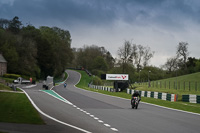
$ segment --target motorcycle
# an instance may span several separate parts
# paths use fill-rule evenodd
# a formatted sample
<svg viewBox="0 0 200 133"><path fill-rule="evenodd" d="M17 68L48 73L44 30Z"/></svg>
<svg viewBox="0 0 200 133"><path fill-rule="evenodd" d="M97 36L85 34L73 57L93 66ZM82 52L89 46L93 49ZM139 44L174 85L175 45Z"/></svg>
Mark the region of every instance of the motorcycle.
<svg viewBox="0 0 200 133"><path fill-rule="evenodd" d="M139 101L138 97L132 97L131 101L132 109L135 109L133 108L137 109L138 107Z"/></svg>

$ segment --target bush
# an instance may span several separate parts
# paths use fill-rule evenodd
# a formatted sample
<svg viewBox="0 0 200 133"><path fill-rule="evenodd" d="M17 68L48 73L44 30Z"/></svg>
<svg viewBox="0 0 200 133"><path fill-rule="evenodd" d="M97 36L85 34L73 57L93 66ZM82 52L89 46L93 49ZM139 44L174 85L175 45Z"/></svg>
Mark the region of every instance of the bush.
<svg viewBox="0 0 200 133"><path fill-rule="evenodd" d="M17 78L22 76L15 74L4 74L3 77L6 78L17 79Z"/></svg>
<svg viewBox="0 0 200 133"><path fill-rule="evenodd" d="M93 79L93 84L96 85L102 85L103 83L101 79L98 77L96 75Z"/></svg>

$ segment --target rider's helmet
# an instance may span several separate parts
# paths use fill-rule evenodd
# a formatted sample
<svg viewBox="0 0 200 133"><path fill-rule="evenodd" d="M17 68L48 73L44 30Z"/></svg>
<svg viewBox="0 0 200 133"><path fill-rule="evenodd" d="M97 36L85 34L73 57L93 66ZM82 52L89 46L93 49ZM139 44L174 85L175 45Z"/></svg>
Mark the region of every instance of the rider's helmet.
<svg viewBox="0 0 200 133"><path fill-rule="evenodd" d="M134 92L139 94L139 91L137 90Z"/></svg>

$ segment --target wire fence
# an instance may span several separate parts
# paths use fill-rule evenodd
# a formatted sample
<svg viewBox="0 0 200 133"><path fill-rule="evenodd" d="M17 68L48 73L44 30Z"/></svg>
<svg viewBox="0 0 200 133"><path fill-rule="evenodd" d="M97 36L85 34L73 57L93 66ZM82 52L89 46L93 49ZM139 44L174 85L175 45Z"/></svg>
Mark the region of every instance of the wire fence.
<svg viewBox="0 0 200 133"><path fill-rule="evenodd" d="M191 91L200 91L200 82L194 81L151 81L149 85L149 82L145 82L137 83L137 85L144 85L155 88L170 89L178 90Z"/></svg>

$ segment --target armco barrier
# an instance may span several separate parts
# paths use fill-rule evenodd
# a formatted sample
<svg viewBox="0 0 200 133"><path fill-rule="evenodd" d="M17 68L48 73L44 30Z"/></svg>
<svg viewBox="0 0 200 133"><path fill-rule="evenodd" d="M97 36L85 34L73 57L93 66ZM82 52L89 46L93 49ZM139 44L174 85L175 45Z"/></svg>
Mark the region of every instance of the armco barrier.
<svg viewBox="0 0 200 133"><path fill-rule="evenodd" d="M176 99L177 95L175 94L170 94L157 92L145 91L139 91L139 93L140 93L142 97L150 97L154 98L159 99L170 101L172 102L177 101L177 97ZM127 89L127 94L133 94L136 90L131 89ZM199 96L199 100L200 102L200 98Z"/></svg>
<svg viewBox="0 0 200 133"><path fill-rule="evenodd" d="M189 94L191 95L182 95L182 101L186 102L195 103L200 103L200 96L199 95L195 95Z"/></svg>

